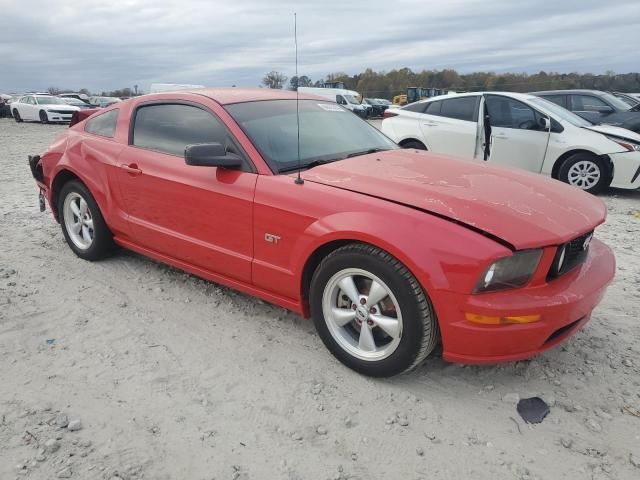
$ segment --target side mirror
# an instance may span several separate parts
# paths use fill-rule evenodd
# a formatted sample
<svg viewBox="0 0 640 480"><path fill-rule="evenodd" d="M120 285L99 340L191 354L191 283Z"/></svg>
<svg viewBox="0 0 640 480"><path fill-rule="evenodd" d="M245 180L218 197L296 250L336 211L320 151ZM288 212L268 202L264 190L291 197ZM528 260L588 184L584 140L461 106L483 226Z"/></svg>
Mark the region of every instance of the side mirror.
<svg viewBox="0 0 640 480"><path fill-rule="evenodd" d="M545 117L539 117L538 122L540 129L543 130L548 131L550 127L550 122L549 118Z"/></svg>
<svg viewBox="0 0 640 480"><path fill-rule="evenodd" d="M242 159L237 155L226 151L225 147L219 143L208 143L204 144L196 144L188 145L185 149L185 164L193 166L198 166L217 167L231 169L240 168L242 165Z"/></svg>

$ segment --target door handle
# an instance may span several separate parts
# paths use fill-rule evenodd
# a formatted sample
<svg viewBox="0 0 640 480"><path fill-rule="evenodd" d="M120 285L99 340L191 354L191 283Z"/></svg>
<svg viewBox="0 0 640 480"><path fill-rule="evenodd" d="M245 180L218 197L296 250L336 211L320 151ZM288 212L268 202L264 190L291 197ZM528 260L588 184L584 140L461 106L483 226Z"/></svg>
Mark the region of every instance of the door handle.
<svg viewBox="0 0 640 480"><path fill-rule="evenodd" d="M503 134L495 134L494 133L493 138L500 139L508 139L508 136L507 136Z"/></svg>
<svg viewBox="0 0 640 480"><path fill-rule="evenodd" d="M428 127L434 126L438 126L438 124L436 123L428 122L424 122L423 125L426 126L430 126Z"/></svg>
<svg viewBox="0 0 640 480"><path fill-rule="evenodd" d="M129 164L121 164L120 167L128 173L132 175L137 175L135 176L142 174L142 170L138 168L137 164L133 163Z"/></svg>

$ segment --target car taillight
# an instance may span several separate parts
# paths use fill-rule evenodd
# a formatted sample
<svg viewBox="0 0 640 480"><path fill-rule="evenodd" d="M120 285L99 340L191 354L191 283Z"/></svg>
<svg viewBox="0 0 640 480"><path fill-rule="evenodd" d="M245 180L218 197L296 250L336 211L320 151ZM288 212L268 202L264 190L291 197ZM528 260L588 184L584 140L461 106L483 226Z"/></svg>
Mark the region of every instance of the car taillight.
<svg viewBox="0 0 640 480"><path fill-rule="evenodd" d="M388 109L384 111L383 115L383 119L389 118L393 117L398 116L398 113L394 113Z"/></svg>

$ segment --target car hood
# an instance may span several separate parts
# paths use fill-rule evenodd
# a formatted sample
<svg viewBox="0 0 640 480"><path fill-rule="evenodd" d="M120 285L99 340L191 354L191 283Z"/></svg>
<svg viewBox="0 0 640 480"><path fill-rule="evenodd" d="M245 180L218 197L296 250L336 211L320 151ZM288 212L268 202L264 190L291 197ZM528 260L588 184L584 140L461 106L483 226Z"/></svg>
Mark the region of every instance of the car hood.
<svg viewBox="0 0 640 480"><path fill-rule="evenodd" d="M589 231L605 221L606 207L600 199L561 182L519 170L496 167L483 163L411 150L392 150L358 157L319 166L303 172L304 179L310 181L383 199L415 208L446 218L487 233L518 249L532 248L563 243Z"/></svg>
<svg viewBox="0 0 640 480"><path fill-rule="evenodd" d="M65 105L59 104L46 104L40 106L44 108L44 109L49 110L53 110L68 111L72 112L78 110L79 108L75 106L64 104Z"/></svg>
<svg viewBox="0 0 640 480"><path fill-rule="evenodd" d="M592 125L594 126L584 127L585 129L593 131L607 135L610 135L631 140L636 142L640 142L640 134L634 132L628 129L615 126L611 125Z"/></svg>

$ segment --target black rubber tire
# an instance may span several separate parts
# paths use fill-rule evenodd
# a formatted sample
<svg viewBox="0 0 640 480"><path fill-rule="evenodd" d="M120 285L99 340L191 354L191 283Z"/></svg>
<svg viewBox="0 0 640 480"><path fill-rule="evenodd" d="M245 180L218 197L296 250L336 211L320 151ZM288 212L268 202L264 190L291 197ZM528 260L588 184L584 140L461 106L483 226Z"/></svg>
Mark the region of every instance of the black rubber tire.
<svg viewBox="0 0 640 480"><path fill-rule="evenodd" d="M14 109L13 112L13 116L16 122L18 123L22 123L23 121L23 119L21 118L19 113L17 109Z"/></svg>
<svg viewBox="0 0 640 480"><path fill-rule="evenodd" d="M84 184L78 180L71 180L63 185L59 195L57 209L64 236L67 243L73 252L79 257L85 260L92 261L101 259L106 257L113 251L114 243L112 234L108 227L94 198ZM79 194L87 203L93 220L94 230L94 237L92 245L87 249L81 249L76 246L70 238L66 228L64 213L64 199L72 192Z"/></svg>
<svg viewBox="0 0 640 480"><path fill-rule="evenodd" d="M594 186L588 189L582 189L585 191L592 194L597 194L607 187L608 187L612 179L610 169L603 159L594 154L583 152L579 153L575 153L564 160L558 171L558 179L563 182L569 184L568 174L571 167L578 162L583 161L590 161L597 165L600 170L600 179Z"/></svg>
<svg viewBox="0 0 640 480"><path fill-rule="evenodd" d="M440 338L436 316L431 302L417 280L403 264L388 253L378 248L367 244L353 243L337 249L324 258L313 274L310 287L310 309L317 332L325 345L338 360L348 367L362 374L374 377L388 377L410 371L420 365L434 349ZM403 333L398 347L389 357L375 361L367 361L356 358L341 347L333 337L326 323L322 308L322 299L326 284L335 273L346 268L360 268L372 273L384 281L394 293L402 312L403 320Z"/></svg>
<svg viewBox="0 0 640 480"><path fill-rule="evenodd" d="M405 143L401 145L402 148L407 149L427 150L426 146L421 142L416 140L412 140Z"/></svg>
<svg viewBox="0 0 640 480"><path fill-rule="evenodd" d="M43 110L42 109L39 113L40 122L44 124L45 124L49 123L48 116L48 114Z"/></svg>

